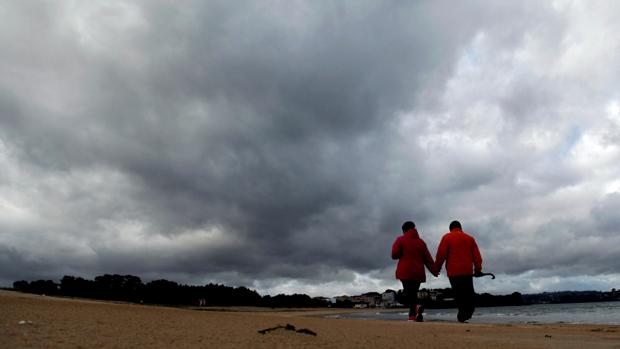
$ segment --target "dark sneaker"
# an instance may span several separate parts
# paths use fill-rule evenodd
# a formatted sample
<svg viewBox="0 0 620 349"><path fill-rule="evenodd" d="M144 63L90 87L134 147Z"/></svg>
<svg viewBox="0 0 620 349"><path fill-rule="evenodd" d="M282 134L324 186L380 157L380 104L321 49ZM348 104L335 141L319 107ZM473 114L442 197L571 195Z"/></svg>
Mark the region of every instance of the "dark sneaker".
<svg viewBox="0 0 620 349"><path fill-rule="evenodd" d="M464 315L460 313L457 316L457 320L462 323L467 323L467 321L471 318L468 318Z"/></svg>

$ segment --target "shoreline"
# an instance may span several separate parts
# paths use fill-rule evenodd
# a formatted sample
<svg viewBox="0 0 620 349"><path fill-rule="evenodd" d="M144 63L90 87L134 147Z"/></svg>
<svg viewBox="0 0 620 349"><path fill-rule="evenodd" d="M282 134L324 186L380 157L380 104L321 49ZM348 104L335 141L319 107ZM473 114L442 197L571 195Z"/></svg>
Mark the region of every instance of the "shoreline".
<svg viewBox="0 0 620 349"><path fill-rule="evenodd" d="M599 302L552 304L542 304L515 306L477 307L470 324L502 324L545 325L567 324L574 325L597 325L601 326L610 325L620 326L620 303L615 302ZM360 320L373 319L389 321L399 321L406 320L407 310L364 309L367 311L343 314L340 317ZM426 309L424 313L424 322L456 322L457 309Z"/></svg>
<svg viewBox="0 0 620 349"><path fill-rule="evenodd" d="M244 308L198 311L192 309L41 296L0 290L0 338L3 338L0 348L38 348L43 347L80 348L98 347L133 348L138 347L161 348L188 347L197 348L389 348L418 346L426 348L615 348L620 348L620 325L524 324L465 324L445 322L414 323L405 321L363 320L325 317L341 312L342 309L271 309L264 311ZM259 331L287 324L316 333L315 335L280 328L261 335Z"/></svg>

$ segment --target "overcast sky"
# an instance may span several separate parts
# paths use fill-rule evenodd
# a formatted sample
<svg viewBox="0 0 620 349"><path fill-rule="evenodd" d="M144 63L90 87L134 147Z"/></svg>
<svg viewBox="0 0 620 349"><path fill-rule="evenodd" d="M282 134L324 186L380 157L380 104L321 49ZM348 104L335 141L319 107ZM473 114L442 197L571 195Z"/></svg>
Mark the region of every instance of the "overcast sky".
<svg viewBox="0 0 620 349"><path fill-rule="evenodd" d="M620 3L616 1L245 1L185 1L182 5L167 1L0 1L0 286L22 279L60 279L64 274L90 278L105 273L134 274L146 281L159 278L194 284L214 282L252 287L262 294L301 292L327 296L400 288L389 252L404 220L414 220L433 255L451 220L458 219L480 245L486 271L497 273L497 280L476 280L477 291L501 293L620 288ZM437 280L430 276L426 287L447 287L445 272Z"/></svg>

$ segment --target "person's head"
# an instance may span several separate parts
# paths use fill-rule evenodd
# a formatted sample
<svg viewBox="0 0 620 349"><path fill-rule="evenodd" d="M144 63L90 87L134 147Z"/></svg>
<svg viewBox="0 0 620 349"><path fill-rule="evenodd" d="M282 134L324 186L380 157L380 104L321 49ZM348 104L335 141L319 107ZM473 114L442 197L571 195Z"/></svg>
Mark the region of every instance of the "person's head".
<svg viewBox="0 0 620 349"><path fill-rule="evenodd" d="M455 220L450 223L449 228L451 230L458 228L458 229L462 229L461 223L460 222Z"/></svg>
<svg viewBox="0 0 620 349"><path fill-rule="evenodd" d="M407 221L402 225L402 229L403 233L412 229L415 229L415 223L411 221Z"/></svg>

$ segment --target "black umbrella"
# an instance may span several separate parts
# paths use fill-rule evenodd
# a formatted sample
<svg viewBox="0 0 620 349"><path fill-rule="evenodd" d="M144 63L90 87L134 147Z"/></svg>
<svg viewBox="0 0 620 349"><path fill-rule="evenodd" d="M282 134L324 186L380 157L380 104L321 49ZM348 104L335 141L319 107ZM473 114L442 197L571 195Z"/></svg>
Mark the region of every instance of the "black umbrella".
<svg viewBox="0 0 620 349"><path fill-rule="evenodd" d="M481 273L476 273L472 276L476 277L491 276L492 279L495 279L495 275L492 273L487 273L479 272Z"/></svg>

